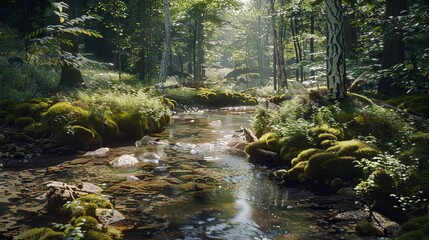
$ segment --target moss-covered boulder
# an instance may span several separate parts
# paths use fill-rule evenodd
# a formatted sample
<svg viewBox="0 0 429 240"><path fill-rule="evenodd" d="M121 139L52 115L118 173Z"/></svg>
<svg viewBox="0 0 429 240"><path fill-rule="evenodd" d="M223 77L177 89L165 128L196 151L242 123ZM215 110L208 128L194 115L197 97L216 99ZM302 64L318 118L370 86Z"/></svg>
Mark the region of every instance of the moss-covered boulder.
<svg viewBox="0 0 429 240"><path fill-rule="evenodd" d="M206 106L215 107L235 106L246 105L257 105L258 103L257 99L249 94L244 93L232 92L222 92L207 88L200 88L197 94L197 98L198 103Z"/></svg>
<svg viewBox="0 0 429 240"><path fill-rule="evenodd" d="M23 128L27 126L35 123L35 120L33 118L29 117L19 117L17 118L16 118L14 122L14 126L18 128Z"/></svg>
<svg viewBox="0 0 429 240"><path fill-rule="evenodd" d="M63 210L64 212L69 214L75 217L88 216L90 216L94 218L96 217L96 209L98 208L113 209L113 205L110 202L110 201L103 197L99 195L93 194L89 194L80 197L74 200L68 204L64 205Z"/></svg>
<svg viewBox="0 0 429 240"><path fill-rule="evenodd" d="M279 153L282 145L282 140L278 138L275 133L270 132L270 133L265 134L260 138L256 141L249 144L245 147L245 151L249 156L249 160L254 163L270 167L279 166L285 165L279 157Z"/></svg>
<svg viewBox="0 0 429 240"><path fill-rule="evenodd" d="M415 115L427 118L429 118L429 95L427 94L417 94L413 95L403 96L398 98L394 98L386 100L386 103L390 104L399 108L405 111Z"/></svg>
<svg viewBox="0 0 429 240"><path fill-rule="evenodd" d="M291 161L291 167L285 176L285 181L301 181L299 182L315 180L322 182L328 182L325 180L331 180L337 178L346 181L362 176L362 170L356 167L356 162L363 158L370 159L375 156L378 152L377 150L366 144L356 140L342 141L337 141L330 139L325 140L333 140L333 145L325 149L321 148L309 148L302 151ZM324 135L328 138L333 138L333 133L328 135Z"/></svg>
<svg viewBox="0 0 429 240"><path fill-rule="evenodd" d="M66 236L64 232L59 232L55 231L51 228L33 228L35 229L30 229L23 232L18 235L13 239L16 240L55 240L62 239Z"/></svg>

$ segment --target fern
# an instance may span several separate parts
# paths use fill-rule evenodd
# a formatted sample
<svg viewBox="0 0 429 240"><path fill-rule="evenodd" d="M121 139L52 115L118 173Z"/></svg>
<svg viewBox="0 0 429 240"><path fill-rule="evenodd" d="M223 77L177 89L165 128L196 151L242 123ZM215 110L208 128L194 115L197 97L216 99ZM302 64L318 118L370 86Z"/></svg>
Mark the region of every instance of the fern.
<svg viewBox="0 0 429 240"><path fill-rule="evenodd" d="M86 21L95 20L100 20L100 17L84 15L73 19L69 19L68 14L63 11L69 7L65 2L52 3L55 9L54 13L58 16L60 24L49 25L45 27L38 29L26 36L27 40L32 43L27 50L27 57L30 61L38 63L45 63L53 65L69 65L77 68L84 65L96 63L79 54L73 54L69 52L61 50L61 45L73 46L73 41L64 37L64 35L69 34L75 36L84 35L97 38L102 38L103 36L98 32L94 30L85 28L80 25L84 24Z"/></svg>

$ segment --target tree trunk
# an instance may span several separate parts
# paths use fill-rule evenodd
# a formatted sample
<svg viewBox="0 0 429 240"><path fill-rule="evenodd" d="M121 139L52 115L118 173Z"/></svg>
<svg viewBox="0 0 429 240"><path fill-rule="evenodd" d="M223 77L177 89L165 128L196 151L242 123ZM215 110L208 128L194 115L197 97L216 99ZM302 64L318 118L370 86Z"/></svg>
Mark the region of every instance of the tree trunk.
<svg viewBox="0 0 429 240"><path fill-rule="evenodd" d="M346 84L345 86L346 78L345 51L345 43L343 27L342 9L341 0L326 0L327 26L327 85L329 97L334 100L344 98L346 95Z"/></svg>
<svg viewBox="0 0 429 240"><path fill-rule="evenodd" d="M197 81L201 81L205 75L205 70L203 65L204 63L204 44L203 46L204 38L204 14L200 13L197 23L197 47L197 51L196 62L194 72L194 80Z"/></svg>
<svg viewBox="0 0 429 240"><path fill-rule="evenodd" d="M278 87L277 68L277 35L274 12L274 4L273 0L270 0L271 6L270 12L272 17L271 22L272 22L273 36L273 78L274 90L278 91Z"/></svg>
<svg viewBox="0 0 429 240"><path fill-rule="evenodd" d="M283 44L284 31L279 31L279 36L277 36L277 30L275 24L276 19L275 16L275 9L274 0L270 0L271 12L273 24L274 38L274 47L276 50L276 59L278 70L280 74L280 80L279 78L280 85L285 87L288 88L287 84L287 80L285 67L285 63L283 55L284 51ZM279 29L284 29L284 25L283 16L280 23Z"/></svg>
<svg viewBox="0 0 429 240"><path fill-rule="evenodd" d="M315 50L314 45L314 35L315 25L314 11L311 12L310 21L310 35L311 33L310 42L310 59L311 63L314 63L314 54ZM314 70L310 70L310 77L314 77L315 73L314 74Z"/></svg>
<svg viewBox="0 0 429 240"><path fill-rule="evenodd" d="M160 69L158 82L161 83L165 82L167 75L167 62L169 58L170 50L170 36L171 30L170 19L169 4L169 0L164 0L164 4L165 22L165 32L164 47L162 56Z"/></svg>
<svg viewBox="0 0 429 240"><path fill-rule="evenodd" d="M61 77L57 87L58 89L69 88L75 88L83 85L84 81L81 73L79 69L75 66L67 64L63 64L61 68ZM69 39L73 43L72 46L65 44L61 44L61 51L64 53L70 53L74 55L78 53L78 47L77 36L71 35L73 34L63 33L61 37L65 39ZM77 17L77 6L75 0L68 0L63 2L67 3L70 6L67 10L69 19L73 19Z"/></svg>
<svg viewBox="0 0 429 240"><path fill-rule="evenodd" d="M403 41L403 34L400 32L394 32L394 30L391 32L386 34L384 38L382 55L381 64L381 69L388 69L397 64L403 63L405 58L405 45ZM379 82L378 87L378 93L393 97L406 93L406 90L397 84L395 86L396 79L389 77L382 77ZM402 11L407 10L407 0L387 0L386 5L386 14L385 19L395 17L400 16Z"/></svg>

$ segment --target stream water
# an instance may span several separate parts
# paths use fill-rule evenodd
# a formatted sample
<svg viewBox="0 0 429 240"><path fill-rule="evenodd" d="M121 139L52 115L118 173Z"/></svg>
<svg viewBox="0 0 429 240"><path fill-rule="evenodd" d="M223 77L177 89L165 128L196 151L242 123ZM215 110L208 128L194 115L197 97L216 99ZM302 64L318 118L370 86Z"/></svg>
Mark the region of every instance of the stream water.
<svg viewBox="0 0 429 240"><path fill-rule="evenodd" d="M0 236L10 237L28 227L49 226L52 222L61 221L43 210L44 203L35 202L34 198L45 191L43 183L50 180L63 181L69 183L90 182L103 187L104 193L112 196L116 208L125 215L127 220L118 226L124 231L124 239L311 239L330 239L326 233L322 233L316 216L308 204L300 204L313 196L310 192L304 190L280 186L275 182L268 179L267 170L249 163L244 157L227 154L227 145L238 138L240 126L249 127L252 119L252 112L245 108L226 109L176 114L171 123L164 131L155 137L159 140L157 145L141 146L128 146L112 148L108 158L90 158L79 155L63 159L48 159L48 166L33 166L17 170L5 170L0 172L2 184L0 191L7 193L0 200ZM133 154L141 156L149 152L160 155L160 160L142 160L140 164L131 168L116 170L108 166L107 162L123 154ZM137 177L138 181L127 181L127 176Z"/></svg>

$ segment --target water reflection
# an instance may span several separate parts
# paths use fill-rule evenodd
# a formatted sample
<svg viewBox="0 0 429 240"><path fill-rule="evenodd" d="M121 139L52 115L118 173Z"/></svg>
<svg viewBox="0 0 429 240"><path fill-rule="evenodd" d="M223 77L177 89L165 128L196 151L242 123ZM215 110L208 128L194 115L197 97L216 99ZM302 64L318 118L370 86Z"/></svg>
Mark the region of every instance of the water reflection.
<svg viewBox="0 0 429 240"><path fill-rule="evenodd" d="M181 200L162 208L157 213L169 223L167 227L155 233L159 238L172 239L276 239L282 236L292 236L291 233L302 235L304 229L308 227L309 216L307 212L302 213L299 209L295 209L289 200L290 190L276 185L276 183L268 180L265 170L254 166L241 157L227 155L224 150L227 142L232 140L240 126L249 127L251 116L245 113L233 114L227 111L209 112L193 116L192 123L183 117L176 117L173 123L163 134L175 143L170 149L180 153L182 158L191 158L192 155L209 167L214 169L224 177L221 184L214 189L182 194ZM167 152L167 158L175 157ZM210 124L214 122L223 124Z"/></svg>

